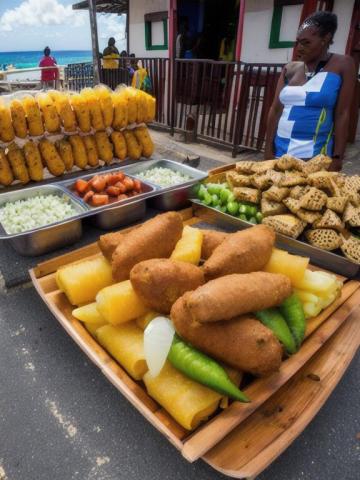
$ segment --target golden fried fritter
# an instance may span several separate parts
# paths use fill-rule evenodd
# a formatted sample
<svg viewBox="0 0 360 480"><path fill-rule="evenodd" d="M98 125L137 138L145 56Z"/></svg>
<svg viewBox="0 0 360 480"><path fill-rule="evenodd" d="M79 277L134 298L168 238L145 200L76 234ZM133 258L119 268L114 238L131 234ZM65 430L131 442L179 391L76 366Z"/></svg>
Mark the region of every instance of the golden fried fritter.
<svg viewBox="0 0 360 480"><path fill-rule="evenodd" d="M207 230L203 230L203 241L202 245L201 258L204 260L206 260L211 256L214 251L229 235L229 233L213 230Z"/></svg>
<svg viewBox="0 0 360 480"><path fill-rule="evenodd" d="M272 229L264 225L258 225L251 228L228 235L224 241L216 248L210 258L205 262L204 266L205 278L210 279L234 273L247 273L261 270L269 260L271 255L275 240L275 234Z"/></svg>
<svg viewBox="0 0 360 480"><path fill-rule="evenodd" d="M190 294L187 303L188 307L193 319L201 323L213 322L231 319L238 316L277 306L281 304L286 298L290 296L292 291L290 279L286 275L261 272L254 272L246 274L234 274L221 277L210 281Z"/></svg>
<svg viewBox="0 0 360 480"><path fill-rule="evenodd" d="M239 370L245 371L260 376L268 375L278 370L280 366L282 357L282 347L272 331L251 316L238 317L230 321L203 325L193 320L187 306L187 301L191 293L187 292L184 296L178 299L171 309L171 318L178 334L184 339L205 353Z"/></svg>
<svg viewBox="0 0 360 480"><path fill-rule="evenodd" d="M171 308L175 301L186 292L197 288L205 282L204 275L202 269L189 263L163 258L156 258L143 261L135 265L130 272L130 280L135 291L146 306L155 311L166 314L170 313Z"/></svg>
<svg viewBox="0 0 360 480"><path fill-rule="evenodd" d="M117 247L120 243L124 235L124 233L120 232L111 232L113 233L108 233L100 236L98 242L97 242L100 249L103 255L110 261L111 261L112 256Z"/></svg>
<svg viewBox="0 0 360 480"><path fill-rule="evenodd" d="M112 268L114 280L119 281L128 279L132 267L141 261L153 258L168 258L171 254L177 242L181 237L183 226L181 215L176 212L167 212L149 220L137 228L124 235L120 245L116 249L112 257Z"/></svg>

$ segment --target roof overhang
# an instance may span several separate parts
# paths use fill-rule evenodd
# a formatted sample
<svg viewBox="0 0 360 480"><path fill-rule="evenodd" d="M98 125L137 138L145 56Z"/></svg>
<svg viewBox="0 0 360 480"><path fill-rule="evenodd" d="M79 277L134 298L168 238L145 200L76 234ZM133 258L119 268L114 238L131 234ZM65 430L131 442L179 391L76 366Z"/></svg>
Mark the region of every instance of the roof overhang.
<svg viewBox="0 0 360 480"><path fill-rule="evenodd" d="M97 13L111 13L120 15L128 12L129 0L96 0L96 9ZM85 0L72 5L72 10L84 10L89 8L89 4L88 0Z"/></svg>

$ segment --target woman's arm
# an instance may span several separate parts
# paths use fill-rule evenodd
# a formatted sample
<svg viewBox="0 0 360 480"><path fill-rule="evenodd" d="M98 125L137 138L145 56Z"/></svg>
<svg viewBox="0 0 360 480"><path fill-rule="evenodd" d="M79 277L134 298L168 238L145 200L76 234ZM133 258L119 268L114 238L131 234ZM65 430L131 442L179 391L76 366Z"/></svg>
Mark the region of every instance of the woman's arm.
<svg viewBox="0 0 360 480"><path fill-rule="evenodd" d="M269 111L267 122L266 137L264 157L266 159L270 159L274 158L274 150L273 145L274 139L277 129L279 120L283 109L283 105L281 103L279 99L280 92L285 85L285 81L286 67L285 67L282 72L278 81L276 90L274 100Z"/></svg>
<svg viewBox="0 0 360 480"><path fill-rule="evenodd" d="M329 170L337 171L341 170L348 137L348 129L350 117L350 113L353 100L354 91L356 80L356 75L354 62L352 58L348 56L344 56L342 60L343 64L342 75L342 84L336 106L334 120L334 144L333 161L330 166Z"/></svg>

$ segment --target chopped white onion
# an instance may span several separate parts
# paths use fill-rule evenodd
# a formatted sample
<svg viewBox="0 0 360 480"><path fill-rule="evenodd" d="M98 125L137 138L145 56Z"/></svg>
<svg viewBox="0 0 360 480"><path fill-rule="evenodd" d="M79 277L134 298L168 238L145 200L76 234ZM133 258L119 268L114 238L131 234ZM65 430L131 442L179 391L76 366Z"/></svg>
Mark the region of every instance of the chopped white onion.
<svg viewBox="0 0 360 480"><path fill-rule="evenodd" d="M61 196L49 194L51 195L39 195L22 200L18 200L14 202L7 202L0 210L0 222L5 230L8 234L19 233L27 231L46 225L58 222L70 217L75 216L77 213L73 207L68 197L64 195Z"/></svg>
<svg viewBox="0 0 360 480"><path fill-rule="evenodd" d="M158 375L164 365L171 347L175 331L172 323L167 317L156 317L149 323L144 332L144 348L145 358L151 375L154 377Z"/></svg>
<svg viewBox="0 0 360 480"><path fill-rule="evenodd" d="M192 179L189 175L184 174L178 171L175 171L171 169L162 167L155 167L146 170L136 175L139 177L139 178L146 181L146 180L157 185L166 187L175 185L189 181Z"/></svg>

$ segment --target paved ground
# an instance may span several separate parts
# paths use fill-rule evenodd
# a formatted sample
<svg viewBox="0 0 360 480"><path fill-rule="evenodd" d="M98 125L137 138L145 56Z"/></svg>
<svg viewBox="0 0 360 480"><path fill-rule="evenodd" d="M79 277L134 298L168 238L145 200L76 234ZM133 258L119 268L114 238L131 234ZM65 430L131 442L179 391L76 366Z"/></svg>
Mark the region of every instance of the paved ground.
<svg viewBox="0 0 360 480"><path fill-rule="evenodd" d="M53 317L28 282L27 269L43 259L24 259L2 244L0 253L0 324L0 480L167 480L219 480L224 479L200 460L192 465L187 463L171 445L128 403L88 360ZM360 355L358 354L332 396L308 428L278 460L258 478L262 480L358 480L360 467L360 420L359 413ZM189 157L189 161L204 169L231 162L231 156L216 151L210 147L179 145L165 134L155 133L158 140L158 155L183 161ZM86 227L81 244L93 241L100 234L97 229ZM356 161L352 160L351 168L357 168Z"/></svg>

